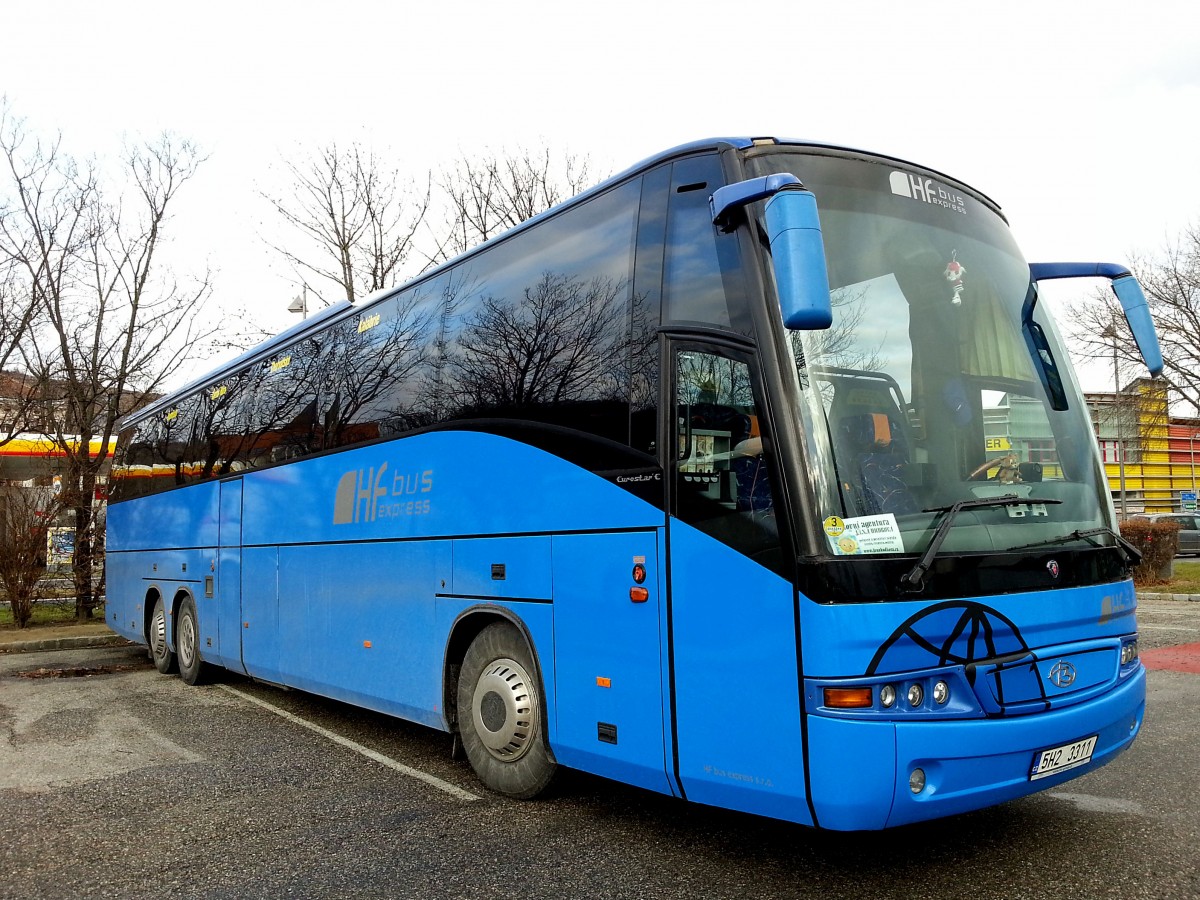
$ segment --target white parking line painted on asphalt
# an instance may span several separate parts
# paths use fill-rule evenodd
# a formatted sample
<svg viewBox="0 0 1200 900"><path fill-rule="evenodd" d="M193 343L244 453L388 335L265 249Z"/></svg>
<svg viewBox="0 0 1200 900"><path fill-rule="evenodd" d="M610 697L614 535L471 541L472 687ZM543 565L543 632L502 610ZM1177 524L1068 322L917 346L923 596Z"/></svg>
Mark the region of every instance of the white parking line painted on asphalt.
<svg viewBox="0 0 1200 900"><path fill-rule="evenodd" d="M255 704L293 723L301 726L329 740L364 756L399 773L420 781L465 802L478 801L480 797L425 772L412 768L347 738L306 720L256 697L226 685L216 685L221 689L240 698Z"/></svg>
<svg viewBox="0 0 1200 900"><path fill-rule="evenodd" d="M1112 813L1130 816L1144 816L1145 812L1141 804L1134 801L1079 793L1063 792L1049 792L1047 796L1059 800L1071 803L1083 812Z"/></svg>

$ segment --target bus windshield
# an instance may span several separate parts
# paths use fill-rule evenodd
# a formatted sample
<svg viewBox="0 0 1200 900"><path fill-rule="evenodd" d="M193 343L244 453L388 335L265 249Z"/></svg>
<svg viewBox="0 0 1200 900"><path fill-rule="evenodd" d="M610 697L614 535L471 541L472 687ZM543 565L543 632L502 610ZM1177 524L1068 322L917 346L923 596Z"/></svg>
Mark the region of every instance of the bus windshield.
<svg viewBox="0 0 1200 900"><path fill-rule="evenodd" d="M1029 270L997 209L982 197L946 178L886 161L810 152L771 152L749 160L752 175L793 172L817 195L835 312L831 329L789 332L803 396L801 415L811 450L804 464L817 497L830 554L843 555L921 552L928 544L938 511L958 502L1014 495L1032 502L977 506L957 516L942 552L1000 552L1085 530L1111 527L1112 517L1086 408L1045 305L1031 291ZM1044 337L1035 357L1028 334L1027 316Z"/></svg>

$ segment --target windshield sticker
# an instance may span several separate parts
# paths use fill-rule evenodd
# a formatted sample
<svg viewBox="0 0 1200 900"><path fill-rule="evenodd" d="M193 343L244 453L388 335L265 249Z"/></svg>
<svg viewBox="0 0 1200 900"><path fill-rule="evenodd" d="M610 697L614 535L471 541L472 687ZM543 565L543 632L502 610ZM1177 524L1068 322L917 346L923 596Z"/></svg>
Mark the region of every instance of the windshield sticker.
<svg viewBox="0 0 1200 900"><path fill-rule="evenodd" d="M903 539L895 516L892 512L878 515L840 519L832 516L825 520L824 529L830 540L831 547L835 555L855 555L877 553L904 553ZM841 530L831 526L831 522L840 523Z"/></svg>
<svg viewBox="0 0 1200 900"><path fill-rule="evenodd" d="M896 170L891 172L889 180L892 193L938 206L965 215L966 211L965 200L962 195L943 186L931 179Z"/></svg>

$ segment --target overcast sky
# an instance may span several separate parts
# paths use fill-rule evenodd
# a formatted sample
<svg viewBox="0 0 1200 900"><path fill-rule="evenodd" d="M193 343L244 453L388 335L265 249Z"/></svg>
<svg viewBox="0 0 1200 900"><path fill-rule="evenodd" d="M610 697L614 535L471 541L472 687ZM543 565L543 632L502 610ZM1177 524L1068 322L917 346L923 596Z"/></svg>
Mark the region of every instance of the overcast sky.
<svg viewBox="0 0 1200 900"><path fill-rule="evenodd" d="M941 170L978 188L1001 203L1029 260L1127 260L1136 251L1153 251L1200 215L1200 3L1159 1L1070 3L718 2L439 2L212 2L6 3L0 15L0 89L34 132L63 134L65 149L79 156L117 154L124 141L169 130L199 143L210 156L174 211L175 264L185 269L216 268L215 301L247 304L256 323L273 331L291 323L286 308L296 291L293 277L261 239L277 236L276 221L256 191L277 189L281 157L297 158L331 141L359 141L416 173L482 149L546 144L591 156L601 169L614 172L674 144L717 135L772 135L815 139L884 152Z"/></svg>

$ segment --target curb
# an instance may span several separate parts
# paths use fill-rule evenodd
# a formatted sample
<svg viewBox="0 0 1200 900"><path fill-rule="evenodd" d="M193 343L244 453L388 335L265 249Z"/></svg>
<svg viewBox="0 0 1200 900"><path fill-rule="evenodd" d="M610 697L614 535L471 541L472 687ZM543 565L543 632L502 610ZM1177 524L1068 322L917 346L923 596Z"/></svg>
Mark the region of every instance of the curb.
<svg viewBox="0 0 1200 900"><path fill-rule="evenodd" d="M1143 592L1138 592L1137 595L1139 599L1167 601L1179 601L1200 602L1200 595L1196 594L1186 594Z"/></svg>
<svg viewBox="0 0 1200 900"><path fill-rule="evenodd" d="M129 645L133 643L116 634L69 637L41 640L19 641L0 643L0 654L75 649L85 649Z"/></svg>

